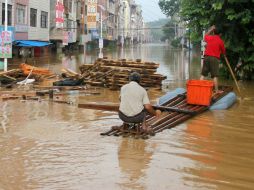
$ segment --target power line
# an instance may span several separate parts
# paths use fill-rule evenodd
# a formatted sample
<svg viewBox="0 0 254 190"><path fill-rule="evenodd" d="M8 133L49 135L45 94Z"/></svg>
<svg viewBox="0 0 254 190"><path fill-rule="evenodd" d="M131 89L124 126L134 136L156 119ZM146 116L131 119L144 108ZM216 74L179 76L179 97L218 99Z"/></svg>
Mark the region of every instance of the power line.
<svg viewBox="0 0 254 190"><path fill-rule="evenodd" d="M157 30L155 29L160 30L165 28L172 29L176 29L174 28L181 29L187 29L184 27L177 27L171 26L173 27L152 27L138 28L129 29L131 28L126 28L116 29L121 31L124 30L126 31L131 30Z"/></svg>

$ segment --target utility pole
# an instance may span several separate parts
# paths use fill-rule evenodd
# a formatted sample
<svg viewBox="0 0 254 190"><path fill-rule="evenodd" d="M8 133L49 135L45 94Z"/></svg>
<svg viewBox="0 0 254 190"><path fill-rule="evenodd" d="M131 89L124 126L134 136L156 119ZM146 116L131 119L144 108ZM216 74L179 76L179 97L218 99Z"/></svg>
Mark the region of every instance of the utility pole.
<svg viewBox="0 0 254 190"><path fill-rule="evenodd" d="M84 53L84 64L86 64L86 45L85 30L85 26L84 28L85 24L85 0L83 0L82 3L82 29L81 29L83 36L83 41L84 45L83 43Z"/></svg>
<svg viewBox="0 0 254 190"><path fill-rule="evenodd" d="M125 8L126 8L124 4L123 6L123 12L122 10L123 15L122 14L121 17L121 22L123 29L122 28L121 42L121 47L123 48L124 47L124 43L125 31L124 32L125 24ZM122 15L123 16L123 20L122 17Z"/></svg>
<svg viewBox="0 0 254 190"><path fill-rule="evenodd" d="M102 28L103 24L102 26L103 19L102 21L102 10L106 10L105 9L102 5L98 5L100 8L100 32L99 47L100 51L99 54L99 58L103 58L103 54L102 50L103 46L103 41Z"/></svg>
<svg viewBox="0 0 254 190"><path fill-rule="evenodd" d="M99 58L103 58L102 47L103 49L103 41L102 28L103 24L102 26L102 7L100 10L100 32L99 47L100 51L99 56Z"/></svg>
<svg viewBox="0 0 254 190"><path fill-rule="evenodd" d="M8 29L8 25L7 27L8 23L8 17L7 19L8 15L8 0L5 0L5 31L9 30ZM4 71L6 72L8 68L7 67L8 62L7 58L4 58Z"/></svg>
<svg viewBox="0 0 254 190"><path fill-rule="evenodd" d="M102 8L100 11L100 37L102 40Z"/></svg>

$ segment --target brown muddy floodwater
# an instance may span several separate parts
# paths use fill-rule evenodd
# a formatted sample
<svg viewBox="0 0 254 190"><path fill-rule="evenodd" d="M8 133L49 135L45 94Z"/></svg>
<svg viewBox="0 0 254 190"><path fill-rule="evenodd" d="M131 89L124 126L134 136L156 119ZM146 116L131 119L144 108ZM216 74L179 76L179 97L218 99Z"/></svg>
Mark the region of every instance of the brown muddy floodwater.
<svg viewBox="0 0 254 190"><path fill-rule="evenodd" d="M254 83L247 83L241 82L240 86L244 98L237 101L230 109L221 111L208 111L173 128L162 132L148 140L137 140L132 138L112 137L103 137L98 134L107 130L112 126L121 124L115 112L97 111L77 108L76 103L89 102L118 102L118 92L105 89L98 89L99 95L90 95L73 93L64 99L74 101L73 105L69 105L53 103L46 100L36 101L26 101L12 100L0 103L0 190L128 190L167 190L172 189L197 190L237 190L241 189L248 190L254 189ZM186 79L199 77L200 64L196 56L191 53L191 65L188 64L188 52L173 50L164 45L149 44L117 52L105 52L106 56L126 58L141 58L148 61L154 61L161 64L158 72L167 75L168 79L164 83L162 91L149 90L149 95L154 104L160 95L177 87L185 87ZM47 67L59 72L62 67L67 67L75 70L80 64L84 63L84 55L74 56L70 59L60 55L51 58ZM96 55L87 55L86 62L94 60ZM221 83L233 85L232 81L224 81Z"/></svg>

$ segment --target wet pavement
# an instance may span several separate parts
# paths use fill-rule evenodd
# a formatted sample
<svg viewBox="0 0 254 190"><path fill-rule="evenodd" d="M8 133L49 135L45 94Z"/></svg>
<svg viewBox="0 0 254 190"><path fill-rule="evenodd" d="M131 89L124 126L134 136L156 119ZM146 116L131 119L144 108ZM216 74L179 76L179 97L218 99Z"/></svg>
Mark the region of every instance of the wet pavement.
<svg viewBox="0 0 254 190"><path fill-rule="evenodd" d="M107 130L112 126L122 124L115 112L81 109L76 107L76 103L95 102L118 102L119 92L106 89L95 89L101 94L93 95L73 93L62 98L73 101L73 105L54 103L47 100L35 101L27 101L13 100L0 102L0 117L1 121L0 132L0 190L32 190L37 189L44 190L55 189L81 190L102 189L130 190L179 189L225 190L254 189L254 177L253 173L254 167L254 93L253 82L240 82L239 84L244 98L238 98L237 103L228 110L206 112L175 127L157 134L149 140L137 140L132 138L112 137L103 137L98 134ZM161 64L158 72L165 75L169 78L164 82L162 91L148 90L149 96L154 104L166 91L181 87L185 87L185 83L188 78L199 78L200 65L193 53L189 59L188 51L174 50L164 45L152 44L116 52L104 52L106 56L114 58L140 58ZM63 66L75 70L80 64L84 63L85 57L81 54L72 57L71 62L62 62L69 59L60 54L52 58L47 67L59 72ZM96 54L86 57L86 63L96 58ZM232 81L223 81L220 83L234 85Z"/></svg>

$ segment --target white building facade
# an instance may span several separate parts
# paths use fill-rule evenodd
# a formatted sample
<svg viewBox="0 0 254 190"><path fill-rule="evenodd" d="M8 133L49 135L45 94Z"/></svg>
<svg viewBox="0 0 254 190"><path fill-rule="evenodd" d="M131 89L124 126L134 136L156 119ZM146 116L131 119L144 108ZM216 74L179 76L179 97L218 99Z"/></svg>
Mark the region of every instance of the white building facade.
<svg viewBox="0 0 254 190"><path fill-rule="evenodd" d="M29 1L28 14L28 39L30 40L49 41L49 25L50 11L50 1L48 0L31 0Z"/></svg>

